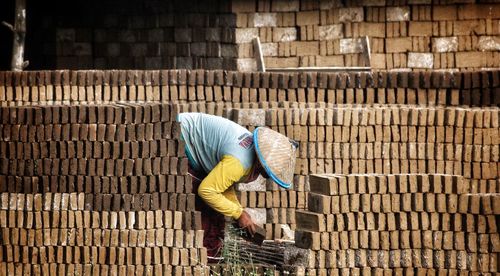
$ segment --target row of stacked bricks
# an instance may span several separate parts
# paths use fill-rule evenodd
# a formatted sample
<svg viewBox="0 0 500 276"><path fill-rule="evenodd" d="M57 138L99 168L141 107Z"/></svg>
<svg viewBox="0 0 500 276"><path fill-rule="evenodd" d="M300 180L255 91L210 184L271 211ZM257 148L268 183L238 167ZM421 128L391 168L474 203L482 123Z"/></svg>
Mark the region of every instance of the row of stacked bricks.
<svg viewBox="0 0 500 276"><path fill-rule="evenodd" d="M291 230L296 229L296 210L307 209L310 173L394 173L419 173L464 174L467 180L469 193L498 193L499 156L498 149L498 112L500 77L499 71L465 72L456 73L442 72L304 73L247 73L224 71L201 71L171 70L164 71L63 71L13 73L0 71L0 91L9 106L21 100L31 101L33 95L46 95L43 99L60 100L88 105L85 101L122 100L175 101L172 114L180 112L201 112L229 118L252 130L256 127L266 125L298 141L300 145L293 189L284 191L270 182L248 187L241 185L240 200L243 206L255 209L251 216L265 226L267 239L294 239ZM22 151L10 144L0 148L3 157ZM9 128L0 132L7 137L21 137L18 130ZM61 128L61 136L76 135L81 132ZM492 106L483 108L470 108L469 105ZM103 113L97 108L85 113ZM108 156L106 150L96 156ZM95 186L90 183L83 188Z"/></svg>
<svg viewBox="0 0 500 276"><path fill-rule="evenodd" d="M236 58L234 40L230 27L235 25L234 15L228 13L224 5L193 1L162 1L152 4L138 5L134 3L123 3L117 8L118 1L99 3L97 10L91 10L88 6L76 7L83 13L93 13L93 19L86 24L79 24L75 25L71 16L63 13L58 24L53 17L49 16L44 18L48 25L57 25L54 31L55 41L46 41L42 48L52 50L44 50L43 54L55 61L55 68L95 69L118 68L147 68L151 69L174 68L236 69ZM48 27L44 26L39 31L48 31Z"/></svg>
<svg viewBox="0 0 500 276"><path fill-rule="evenodd" d="M207 252L204 247L200 213L195 210L193 189L191 179L187 174L188 166L184 151L184 144L180 139L180 126L174 119L176 115L173 105L165 103L124 102L104 103L7 103L3 102L0 108L0 232L0 275L27 275L32 274L55 275L73 274L86 275L206 275Z"/></svg>
<svg viewBox="0 0 500 276"><path fill-rule="evenodd" d="M500 168L499 135L499 111L498 107L476 108L435 107L400 105L343 105L276 102L250 105L251 108L236 108L237 104L226 104L224 108L205 103L179 104L179 112L203 112L229 118L251 130L259 126L267 126L299 142L293 190L281 190L270 181L252 186L241 185L240 200L244 207L257 208L267 231L267 238L290 238L289 226L293 231L296 227L295 211L306 208L308 204L309 174L324 173L348 174L355 173L367 174L430 173L461 175L467 179L467 191L471 193L498 193L500 189L498 180Z"/></svg>
<svg viewBox="0 0 500 276"><path fill-rule="evenodd" d="M295 271L300 275L334 275L348 273L368 275L405 275L409 274L426 275L439 273L445 275L495 275L498 271L498 257L500 250L500 241L497 227L500 210L500 198L498 194L468 193L467 181L461 176L437 174L356 174L344 175L323 174L310 176L310 188L308 210L296 211L297 229L295 236L296 248L286 251L285 261L299 268Z"/></svg>
<svg viewBox="0 0 500 276"><path fill-rule="evenodd" d="M226 102L246 104L261 102L289 101L294 102L324 102L340 104L398 104L483 106L500 104L500 71L450 72L384 72L318 73L314 72L294 73L270 73L196 70L118 71L64 71L0 72L0 101L22 101L26 102L55 101L89 102L96 101L187 101Z"/></svg>
<svg viewBox="0 0 500 276"><path fill-rule="evenodd" d="M377 69L392 69L409 68L415 70L442 69L447 68L459 69L482 68L495 68L500 66L499 41L500 4L495 1L427 1L332 1L322 0L318 1L280 0L253 1L237 0L233 2L233 10L236 14L237 21L235 32L235 37L239 51L240 65L242 69L251 68L254 55L252 39L259 36L262 45L262 52L266 66L270 68L327 66L369 66L360 59L365 53L364 37L369 36L371 59L371 67Z"/></svg>

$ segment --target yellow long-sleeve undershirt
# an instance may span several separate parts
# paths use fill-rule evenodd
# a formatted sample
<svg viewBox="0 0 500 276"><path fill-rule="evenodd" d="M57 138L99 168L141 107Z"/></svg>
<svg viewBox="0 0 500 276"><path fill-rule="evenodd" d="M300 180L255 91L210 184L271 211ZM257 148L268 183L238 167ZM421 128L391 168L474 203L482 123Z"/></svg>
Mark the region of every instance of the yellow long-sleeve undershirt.
<svg viewBox="0 0 500 276"><path fill-rule="evenodd" d="M229 155L224 155L222 159L204 179L201 183L198 189L198 195L210 206L215 210L224 215L229 216L235 219L238 219L243 211L243 209L236 196L233 184L240 181L250 173L251 168L246 170L238 159Z"/></svg>

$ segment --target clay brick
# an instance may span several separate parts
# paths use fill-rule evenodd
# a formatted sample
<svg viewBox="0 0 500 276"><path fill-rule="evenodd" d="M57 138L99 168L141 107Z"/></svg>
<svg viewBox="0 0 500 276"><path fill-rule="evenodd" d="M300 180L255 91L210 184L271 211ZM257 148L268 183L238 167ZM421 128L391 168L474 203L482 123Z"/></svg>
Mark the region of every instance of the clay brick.
<svg viewBox="0 0 500 276"><path fill-rule="evenodd" d="M409 21L410 19L410 11L409 7L388 7L386 10L386 18L388 22L393 21Z"/></svg>
<svg viewBox="0 0 500 276"><path fill-rule="evenodd" d="M250 15L250 19L253 24L253 27L272 27L277 25L278 15L277 13L255 13Z"/></svg>
<svg viewBox="0 0 500 276"><path fill-rule="evenodd" d="M497 4L470 4L468 5L462 5L458 7L458 19L481 19L496 18L500 18L500 6Z"/></svg>
<svg viewBox="0 0 500 276"><path fill-rule="evenodd" d="M231 3L231 11L236 13L241 12L255 12L256 10L256 6L255 2L251 2L243 0L236 0Z"/></svg>
<svg viewBox="0 0 500 276"><path fill-rule="evenodd" d="M296 52L298 56L302 56L317 55L319 54L319 46L317 41L305 42L307 41L297 41L292 44L296 49Z"/></svg>
<svg viewBox="0 0 500 276"><path fill-rule="evenodd" d="M359 38L352 38L347 39L341 39L340 42L340 53L344 54L355 53L360 53L364 52L363 39Z"/></svg>
<svg viewBox="0 0 500 276"><path fill-rule="evenodd" d="M303 230L316 232L325 231L326 229L326 223L325 219L323 215L317 214L311 212L299 210L296 211L296 216L297 226L298 228Z"/></svg>
<svg viewBox="0 0 500 276"><path fill-rule="evenodd" d="M433 68L434 60L434 58L432 54L428 53L409 53L408 56L408 67L415 68Z"/></svg>
<svg viewBox="0 0 500 276"><path fill-rule="evenodd" d="M319 250L321 246L320 237L320 233L316 232L301 231L297 231L296 230L295 235L296 246L300 248L303 248L315 250Z"/></svg>
<svg viewBox="0 0 500 276"><path fill-rule="evenodd" d="M409 36L405 38L388 38L384 41L386 41L386 52L389 53L395 53L411 51L412 49L412 40Z"/></svg>
<svg viewBox="0 0 500 276"><path fill-rule="evenodd" d="M277 1L272 1L271 6L271 11L284 12L299 11L300 6L298 5L300 4L298 0L287 1L285 0L275 0Z"/></svg>
<svg viewBox="0 0 500 276"><path fill-rule="evenodd" d="M334 25L319 26L319 40L332 40L344 37L342 25L340 24L332 24Z"/></svg>
<svg viewBox="0 0 500 276"><path fill-rule="evenodd" d="M421 22L411 21L413 22L409 22L409 36L432 36L433 32L432 26L432 22Z"/></svg>
<svg viewBox="0 0 500 276"><path fill-rule="evenodd" d="M485 25L480 22L482 21L476 20L465 20L461 21L455 21L453 27L453 35L461 36L478 35L482 35L486 33Z"/></svg>
<svg viewBox="0 0 500 276"><path fill-rule="evenodd" d="M483 36L479 37L478 45L478 49L482 51L498 51L500 48L500 40L498 37L488 36Z"/></svg>
<svg viewBox="0 0 500 276"><path fill-rule="evenodd" d="M439 38L433 38L432 40L432 44L433 52L456 52L458 49L458 41L457 37L441 37Z"/></svg>
<svg viewBox="0 0 500 276"><path fill-rule="evenodd" d="M313 193L309 193L308 204L309 210L318 213L330 213L331 211L331 203L330 196L327 196Z"/></svg>
<svg viewBox="0 0 500 276"><path fill-rule="evenodd" d="M296 15L296 23L298 26L309 25L319 25L319 12L317 11L305 11L303 12L297 12Z"/></svg>
<svg viewBox="0 0 500 276"><path fill-rule="evenodd" d="M435 5L433 6L432 7L432 18L434 21L455 20L457 19L457 6L453 5L449 5L443 6L439 5Z"/></svg>
<svg viewBox="0 0 500 276"><path fill-rule="evenodd" d="M273 37L272 41L275 42L286 42L298 40L297 29L292 27L290 28L273 28Z"/></svg>
<svg viewBox="0 0 500 276"><path fill-rule="evenodd" d="M487 56L482 52L457 52L456 55L456 67L460 68L471 67L481 67L486 66L487 62L486 60Z"/></svg>

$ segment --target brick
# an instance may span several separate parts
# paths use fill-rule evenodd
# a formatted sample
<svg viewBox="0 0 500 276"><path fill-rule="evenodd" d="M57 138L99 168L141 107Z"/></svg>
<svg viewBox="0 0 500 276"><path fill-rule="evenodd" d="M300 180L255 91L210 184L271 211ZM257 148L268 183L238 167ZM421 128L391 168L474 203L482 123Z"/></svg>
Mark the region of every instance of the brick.
<svg viewBox="0 0 500 276"><path fill-rule="evenodd" d="M240 58L236 59L236 69L239 71L243 71L247 72L252 71L256 71L257 66L256 63L255 59L251 58Z"/></svg>
<svg viewBox="0 0 500 276"><path fill-rule="evenodd" d="M319 26L319 40L332 40L340 38L344 37L343 36L343 26L340 24L335 24L331 25Z"/></svg>
<svg viewBox="0 0 500 276"><path fill-rule="evenodd" d="M483 51L500 51L500 37L496 36L480 36L477 44L478 50Z"/></svg>
<svg viewBox="0 0 500 276"><path fill-rule="evenodd" d="M188 28L176 28L174 33L176 43L177 42L191 42L192 40L192 29Z"/></svg>
<svg viewBox="0 0 500 276"><path fill-rule="evenodd" d="M326 231L326 221L324 216L320 214L317 214L312 212L300 210L296 210L296 216L297 228L302 230L309 231L317 232Z"/></svg>
<svg viewBox="0 0 500 276"><path fill-rule="evenodd" d="M252 1L240 0L235 0L231 2L231 11L236 13L243 12L255 12L256 10L256 3Z"/></svg>
<svg viewBox="0 0 500 276"><path fill-rule="evenodd" d="M341 39L340 42L340 53L345 54L357 53L361 53L364 52L364 46L363 42L361 38L350 38L348 39Z"/></svg>
<svg viewBox="0 0 500 276"><path fill-rule="evenodd" d="M458 49L458 38L456 37L440 37L438 38L432 38L432 46L433 52L441 52L439 53L446 52L456 52Z"/></svg>
<svg viewBox="0 0 500 276"><path fill-rule="evenodd" d="M412 39L409 37L405 37L403 38L388 38L385 40L386 44L386 52L389 53L394 53L407 52L412 50Z"/></svg>
<svg viewBox="0 0 500 276"><path fill-rule="evenodd" d="M272 27L277 26L277 13L257 13L253 14L253 27Z"/></svg>
<svg viewBox="0 0 500 276"><path fill-rule="evenodd" d="M487 56L483 53L485 52L457 52L456 55L456 67L460 68L471 67L481 67L486 66L487 63L486 58Z"/></svg>
<svg viewBox="0 0 500 276"><path fill-rule="evenodd" d="M409 68L433 68L433 62L434 56L430 53L408 53L408 61L407 63Z"/></svg>
<svg viewBox="0 0 500 276"><path fill-rule="evenodd" d="M500 18L500 4L471 4L469 5L463 5L459 6L458 11L458 19L491 19Z"/></svg>
<svg viewBox="0 0 500 276"><path fill-rule="evenodd" d="M266 67L273 68L296 67L300 66L299 65L299 60L297 57L281 58L271 58L265 57L267 58L264 58L266 66Z"/></svg>
<svg viewBox="0 0 500 276"><path fill-rule="evenodd" d="M297 42L293 42L293 47L296 47L296 54L299 56L305 56L318 55L319 53L319 43L316 41L295 41Z"/></svg>
<svg viewBox="0 0 500 276"><path fill-rule="evenodd" d="M482 35L486 33L486 26L479 20L465 20L461 21L454 21L453 26L453 35L462 36L474 35L474 36L478 35Z"/></svg>
<svg viewBox="0 0 500 276"><path fill-rule="evenodd" d="M350 8L342 8L338 9L338 19L337 17L338 22L362 22L364 19L364 11L363 7L354 7Z"/></svg>
<svg viewBox="0 0 500 276"><path fill-rule="evenodd" d="M258 28L236 28L235 31L234 43L248 43L252 42L253 39L259 36Z"/></svg>
<svg viewBox="0 0 500 276"><path fill-rule="evenodd" d="M233 121L241 125L248 126L265 126L265 110L261 109L237 109L233 110Z"/></svg>
<svg viewBox="0 0 500 276"><path fill-rule="evenodd" d="M365 36L381 38L385 38L386 36L386 28L385 23L376 23L366 22L362 22L360 23L356 23L359 24L359 35L361 36Z"/></svg>
<svg viewBox="0 0 500 276"><path fill-rule="evenodd" d="M289 28L273 28L273 42L284 42L293 41L297 40L297 29L293 27Z"/></svg>
<svg viewBox="0 0 500 276"><path fill-rule="evenodd" d="M335 56L318 56L317 60L316 61L316 66L320 67L337 66L341 67L344 66L344 59L342 55L337 55Z"/></svg>
<svg viewBox="0 0 500 276"><path fill-rule="evenodd" d="M261 46L262 55L265 56L278 56L278 43L262 43Z"/></svg>
<svg viewBox="0 0 500 276"><path fill-rule="evenodd" d="M309 25L319 25L320 21L319 20L320 16L319 15L319 11L306 11L302 12L297 12L296 15L296 23L298 26Z"/></svg>
<svg viewBox="0 0 500 276"><path fill-rule="evenodd" d="M295 245L300 248L310 249L314 250L318 250L321 248L320 233L316 232L300 231L296 231L295 234Z"/></svg>
<svg viewBox="0 0 500 276"><path fill-rule="evenodd" d="M284 12L288 12L299 11L300 7L300 1L298 0L273 0L271 4L271 11Z"/></svg>
<svg viewBox="0 0 500 276"><path fill-rule="evenodd" d="M325 195L335 195L339 194L339 182L337 177L325 175L311 175L310 178L310 191L313 192Z"/></svg>
<svg viewBox="0 0 500 276"><path fill-rule="evenodd" d="M435 21L456 20L457 18L457 10L458 10L456 5L433 5L432 8L432 19Z"/></svg>
<svg viewBox="0 0 500 276"><path fill-rule="evenodd" d="M410 8L406 6L402 7L387 7L386 10L386 19L388 22L395 21L409 21L410 19Z"/></svg>
<svg viewBox="0 0 500 276"><path fill-rule="evenodd" d="M308 203L308 207L310 211L312 211L316 213L322 213L326 214L331 212L331 196L329 196L318 194L312 192L310 193L309 194Z"/></svg>
<svg viewBox="0 0 500 276"><path fill-rule="evenodd" d="M412 21L410 22L409 23L409 30L408 32L409 36L432 36L433 33L432 22L422 22Z"/></svg>

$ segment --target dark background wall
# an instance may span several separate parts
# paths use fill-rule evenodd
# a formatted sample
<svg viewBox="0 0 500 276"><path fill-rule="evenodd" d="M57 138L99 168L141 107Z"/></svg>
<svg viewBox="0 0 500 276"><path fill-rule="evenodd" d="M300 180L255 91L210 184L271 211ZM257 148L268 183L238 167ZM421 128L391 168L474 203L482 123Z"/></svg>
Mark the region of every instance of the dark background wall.
<svg viewBox="0 0 500 276"><path fill-rule="evenodd" d="M437 1L358 0L354 1L307 0L103 0L45 1L27 0L27 25L26 58L31 62L27 70L46 69L202 69L256 70L252 41L253 37L260 36L266 67L331 66L358 66L363 49L361 45L362 37L368 36L371 48L371 67L377 69L429 70L433 69L460 70L500 67L500 2L491 0ZM0 69L9 70L12 38L7 28L0 26ZM0 20L13 21L15 0L3 0L0 6Z"/></svg>
<svg viewBox="0 0 500 276"><path fill-rule="evenodd" d="M107 0L43 1L27 0L27 26L26 57L30 62L29 70L42 69L130 69L191 68L232 68L237 56L231 32L235 24L235 15L230 13L229 0L212 1L192 0L177 1L145 0ZM5 70L10 68L11 41L12 37L7 28L1 27L0 45L0 69ZM1 21L13 22L15 0L5 0L0 10Z"/></svg>
<svg viewBox="0 0 500 276"><path fill-rule="evenodd" d="M25 59L30 61L29 69L42 69L55 68L55 31L58 26L63 26L69 23L75 26L91 26L92 11L96 1L62 1L58 0L48 1L43 1L27 0L27 16L26 20L27 28L25 50ZM3 26L0 29L0 69L5 70L10 69L12 45L12 32ZM0 21L5 21L13 25L15 9L15 0L4 0L1 5L0 12Z"/></svg>

